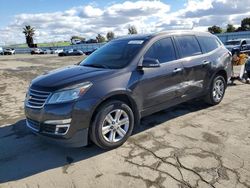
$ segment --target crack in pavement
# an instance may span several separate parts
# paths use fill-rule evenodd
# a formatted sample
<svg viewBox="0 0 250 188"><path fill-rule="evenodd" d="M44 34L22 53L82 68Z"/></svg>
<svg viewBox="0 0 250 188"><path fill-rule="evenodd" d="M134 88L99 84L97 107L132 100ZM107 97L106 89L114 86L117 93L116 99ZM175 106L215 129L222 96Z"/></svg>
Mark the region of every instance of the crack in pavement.
<svg viewBox="0 0 250 188"><path fill-rule="evenodd" d="M213 188L215 188L215 184L218 183L220 179L228 179L228 176L226 175L226 171L230 171L235 175L236 179L236 185L240 184L244 187L249 188L250 186L245 182L241 181L241 178L239 172L237 172L237 169L231 169L225 166L222 161L221 157L215 153L208 151L202 149L198 147L190 147L192 148L185 147L180 149L169 145L166 145L154 138L154 134L146 132L153 138L153 141L159 144L156 148L151 148L149 149L141 145L136 143L135 140L131 139L127 142L134 145L130 149L128 156L123 156L126 162L139 167L143 167L157 172L160 174L164 174L168 176L183 186L188 187L198 187L201 180L204 183ZM218 160L218 165L214 168L205 169L199 168L194 168L196 169L189 168L182 164L180 160L179 155L191 155L205 158L208 157L213 157L217 162ZM151 166L149 165L137 163L132 161L133 158L139 156L145 160L144 157L147 153L151 155L158 160L158 161ZM170 165L178 170L179 174L182 177L179 179L170 173L166 171L161 170L158 168L162 162L163 163ZM174 153L169 156L163 157L158 156L153 150L156 149L156 151L163 148L174 148ZM197 177L195 185L193 186L185 179L182 173L182 169L183 169L191 173ZM200 172L210 172L215 172L216 176L212 175L213 179L209 181L203 178ZM186 153L186 150L191 150L196 149L202 151L198 154ZM137 147L145 151L136 155L131 155ZM128 173L126 175L131 177L144 180L141 176L134 176ZM172 162L166 160L171 158L175 160L176 164ZM239 169L244 167L244 159L243 164ZM120 175L124 175L124 173L119 173ZM146 185L148 185L146 179L145 181ZM158 186L162 186L159 183ZM143 156L140 155L143 153Z"/></svg>
<svg viewBox="0 0 250 188"><path fill-rule="evenodd" d="M167 178L165 178L160 175L157 177L155 181L150 180L142 177L143 176L138 175L138 176L133 175L127 172L122 172L117 174L125 177L130 177L136 179L143 180L141 181L145 182L147 187L155 186L156 187L163 188L165 187L161 185L164 181Z"/></svg>
<svg viewBox="0 0 250 188"><path fill-rule="evenodd" d="M129 157L125 157L125 161L133 165L139 166L140 167L144 167L152 170L155 171L159 172L160 174L164 174L170 177L174 180L181 184L182 185L186 187L192 188L192 186L187 182L183 179L183 176L180 170L179 169L180 176L181 174L182 179L180 180L171 174L165 171L158 169L159 165L157 167L153 167L148 165L140 164L134 162L130 160L129 161ZM137 144L133 142L132 142L134 145L150 153L156 158L160 160L160 162L168 164L177 168L178 170L178 166L170 162L166 161L162 158L156 155L155 153L148 149ZM132 151L133 153L134 148L131 148L133 149L129 152L129 156L131 156ZM121 173L118 174L122 175ZM132 175L131 177L133 177Z"/></svg>

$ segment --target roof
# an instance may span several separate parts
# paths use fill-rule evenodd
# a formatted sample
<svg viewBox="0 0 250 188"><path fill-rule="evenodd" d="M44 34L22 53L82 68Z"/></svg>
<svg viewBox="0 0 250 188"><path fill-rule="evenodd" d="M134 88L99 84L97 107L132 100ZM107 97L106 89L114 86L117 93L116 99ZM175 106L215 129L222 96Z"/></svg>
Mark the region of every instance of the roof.
<svg viewBox="0 0 250 188"><path fill-rule="evenodd" d="M160 35L164 35L179 34L184 34L188 35L193 34L191 35L197 34L202 35L215 36L213 35L212 34L208 32L204 32L191 30L168 30L170 31L165 31L156 33L146 34L138 34L128 35L118 38L115 39L115 41L118 40L144 40L152 38Z"/></svg>

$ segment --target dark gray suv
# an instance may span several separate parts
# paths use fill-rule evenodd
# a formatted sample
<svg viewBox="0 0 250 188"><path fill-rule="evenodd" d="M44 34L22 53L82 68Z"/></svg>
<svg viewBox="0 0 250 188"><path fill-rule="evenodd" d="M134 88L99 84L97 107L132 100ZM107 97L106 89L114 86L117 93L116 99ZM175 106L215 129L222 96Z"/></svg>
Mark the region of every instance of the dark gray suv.
<svg viewBox="0 0 250 188"><path fill-rule="evenodd" d="M156 34L142 35L133 35L113 40L96 51L79 64L55 70L36 78L32 81L25 100L25 112L27 119L27 125L34 133L67 146L85 146L90 139L101 148L109 149L117 147L123 144L131 134L135 126L139 124L141 118L150 114L197 97L203 97L208 104L215 105L220 103L223 98L231 72L231 54L217 37L208 33L189 31L170 31Z"/></svg>

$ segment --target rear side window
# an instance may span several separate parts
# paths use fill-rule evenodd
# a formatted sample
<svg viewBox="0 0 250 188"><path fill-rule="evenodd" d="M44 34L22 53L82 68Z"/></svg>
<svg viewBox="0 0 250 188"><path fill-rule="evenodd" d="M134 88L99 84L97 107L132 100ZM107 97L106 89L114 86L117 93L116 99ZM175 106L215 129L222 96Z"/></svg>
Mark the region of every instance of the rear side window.
<svg viewBox="0 0 250 188"><path fill-rule="evenodd" d="M197 38L201 46L202 50L202 51L207 53L212 51L219 47L221 45L217 39L213 37L201 36L197 36Z"/></svg>
<svg viewBox="0 0 250 188"><path fill-rule="evenodd" d="M174 38L177 40L178 45L180 49L180 54L182 58L190 56L193 56L202 54L202 53L201 49L197 40L194 36L178 36Z"/></svg>
<svg viewBox="0 0 250 188"><path fill-rule="evenodd" d="M144 56L144 58L151 58L158 59L160 63L168 62L169 61L176 60L176 56L175 51L171 38L164 38L154 43L148 50Z"/></svg>

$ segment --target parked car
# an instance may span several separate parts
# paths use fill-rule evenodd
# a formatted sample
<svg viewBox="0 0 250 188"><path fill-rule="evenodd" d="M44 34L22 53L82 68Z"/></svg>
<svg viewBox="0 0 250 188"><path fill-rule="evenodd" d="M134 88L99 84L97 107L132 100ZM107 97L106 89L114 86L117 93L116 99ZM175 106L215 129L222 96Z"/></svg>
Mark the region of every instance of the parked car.
<svg viewBox="0 0 250 188"><path fill-rule="evenodd" d="M84 53L80 50L74 49L70 49L72 50L66 50L62 52L59 53L58 56L71 56L84 55Z"/></svg>
<svg viewBox="0 0 250 188"><path fill-rule="evenodd" d="M97 50L97 48L94 49L89 51L83 52L86 54L84 55L89 55L93 53L93 52Z"/></svg>
<svg viewBox="0 0 250 188"><path fill-rule="evenodd" d="M7 48L5 49L4 50L4 55L14 55L15 53L15 49L11 48Z"/></svg>
<svg viewBox="0 0 250 188"><path fill-rule="evenodd" d="M71 39L71 43L74 45L82 43L81 42L81 40L79 39Z"/></svg>
<svg viewBox="0 0 250 188"><path fill-rule="evenodd" d="M45 51L41 49L37 48L35 48L31 50L31 55L36 54L45 54Z"/></svg>
<svg viewBox="0 0 250 188"><path fill-rule="evenodd" d="M58 54L64 51L62 50L64 49L54 49L53 52L53 54Z"/></svg>
<svg viewBox="0 0 250 188"><path fill-rule="evenodd" d="M237 52L238 53L242 51L246 52L250 52L250 39L235 39L233 40L228 40L225 45L228 50L233 54Z"/></svg>
<svg viewBox="0 0 250 188"><path fill-rule="evenodd" d="M60 143L66 146L85 146L90 138L98 146L105 149L115 148L123 144L131 134L135 126L138 126L141 118L150 114L192 99L203 97L208 104L217 105L222 101L231 73L231 54L216 36L205 32L185 31L171 31L156 34L140 35L132 35L124 38L114 39L83 60L80 64L66 67L48 73L38 77L32 81L28 90L25 102L25 110L27 126L35 133L49 140Z"/></svg>
<svg viewBox="0 0 250 188"><path fill-rule="evenodd" d="M247 77L250 78L250 59L249 57L246 63L245 68L247 73Z"/></svg>
<svg viewBox="0 0 250 188"><path fill-rule="evenodd" d="M44 54L53 54L53 49L51 48L50 48L43 50L44 52Z"/></svg>
<svg viewBox="0 0 250 188"><path fill-rule="evenodd" d="M87 44L94 43L98 43L98 40L96 39L90 39L86 41Z"/></svg>
<svg viewBox="0 0 250 188"><path fill-rule="evenodd" d="M4 55L4 52L2 47L0 47L0 55Z"/></svg>

